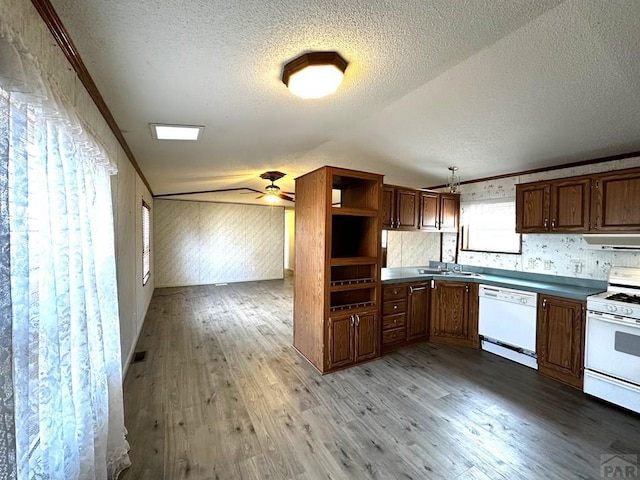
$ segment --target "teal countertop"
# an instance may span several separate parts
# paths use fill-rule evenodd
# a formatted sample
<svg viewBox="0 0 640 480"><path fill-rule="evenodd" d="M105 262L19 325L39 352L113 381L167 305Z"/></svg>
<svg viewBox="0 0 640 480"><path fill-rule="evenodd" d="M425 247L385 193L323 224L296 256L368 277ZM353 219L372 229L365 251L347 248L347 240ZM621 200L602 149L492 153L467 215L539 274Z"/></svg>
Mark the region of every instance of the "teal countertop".
<svg viewBox="0 0 640 480"><path fill-rule="evenodd" d="M590 295L602 292L607 289L607 281L576 278L488 268L484 267L462 266L464 274L452 272L454 265L459 269L460 265L432 262L427 266L388 268L383 268L381 272L382 285L387 284L436 280L461 281L516 289L551 295L583 301ZM439 266L444 269L449 269L452 273L440 274L419 274L418 269L435 269Z"/></svg>

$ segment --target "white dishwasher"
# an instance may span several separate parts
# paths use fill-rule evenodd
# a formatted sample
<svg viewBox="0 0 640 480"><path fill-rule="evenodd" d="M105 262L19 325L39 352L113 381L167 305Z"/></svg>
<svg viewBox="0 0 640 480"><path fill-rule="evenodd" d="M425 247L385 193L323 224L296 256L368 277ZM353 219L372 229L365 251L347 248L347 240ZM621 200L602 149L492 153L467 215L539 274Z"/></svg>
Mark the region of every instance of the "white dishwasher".
<svg viewBox="0 0 640 480"><path fill-rule="evenodd" d="M486 285L479 285L479 307L478 330L480 336L482 349L517 362L537 370L536 344L537 298L537 293Z"/></svg>

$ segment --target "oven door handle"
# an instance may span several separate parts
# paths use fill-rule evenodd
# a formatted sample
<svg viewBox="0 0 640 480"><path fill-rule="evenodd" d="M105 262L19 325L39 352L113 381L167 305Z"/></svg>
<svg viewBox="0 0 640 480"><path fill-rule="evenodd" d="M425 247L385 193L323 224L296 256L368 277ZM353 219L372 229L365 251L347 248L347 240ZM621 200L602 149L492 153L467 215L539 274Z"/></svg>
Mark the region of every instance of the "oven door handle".
<svg viewBox="0 0 640 480"><path fill-rule="evenodd" d="M595 320L598 320L609 323L612 323L624 326L631 327L640 326L640 324L637 320L633 321L626 321L622 319L622 317L610 314L597 312L589 312L587 319L592 318Z"/></svg>

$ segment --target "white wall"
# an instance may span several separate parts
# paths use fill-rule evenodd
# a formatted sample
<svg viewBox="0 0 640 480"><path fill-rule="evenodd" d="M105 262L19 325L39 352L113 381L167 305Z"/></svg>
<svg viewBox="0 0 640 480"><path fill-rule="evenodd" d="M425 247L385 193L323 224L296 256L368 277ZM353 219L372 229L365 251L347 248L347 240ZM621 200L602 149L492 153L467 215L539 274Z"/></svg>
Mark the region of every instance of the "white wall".
<svg viewBox="0 0 640 480"><path fill-rule="evenodd" d="M284 256L284 268L293 271L295 262L295 213L293 209L286 209L285 212Z"/></svg>
<svg viewBox="0 0 640 480"><path fill-rule="evenodd" d="M11 25L15 25L27 50L35 54L46 81L73 105L78 116L88 131L102 143L110 159L117 163L118 174L111 179L115 230L121 341L123 367L127 365L134 348L154 287L153 270L150 280L143 289L138 269L138 252L141 248L141 224L137 212L142 196L152 205L151 196L84 87L78 78L31 2L26 0L0 0L0 16Z"/></svg>
<svg viewBox="0 0 640 480"><path fill-rule="evenodd" d="M153 218L155 227L154 236L156 283L157 287L208 284L284 278L284 208L276 206L247 205L169 200L158 200L154 204Z"/></svg>
<svg viewBox="0 0 640 480"><path fill-rule="evenodd" d="M522 255L513 255L459 251L458 263L472 265L584 278L606 279L611 266L640 266L640 252L615 252L592 250L586 249L586 244L580 235L558 234L522 234ZM515 185L519 183L567 177L578 175L616 170L640 166L640 157L526 175L510 177L498 180L461 185L461 224L465 224L465 204L487 202L490 209L489 201L498 199L515 200ZM455 234L444 234L443 245L443 261L452 262L455 258ZM574 259L583 262L582 272L574 274ZM549 262L549 270L545 269L545 262Z"/></svg>
<svg viewBox="0 0 640 480"><path fill-rule="evenodd" d="M118 159L118 174L112 178L112 195L113 199L116 242L116 260L118 287L121 343L123 368L126 371L134 351L146 314L153 293L155 280L153 261L154 257L153 232L154 227L152 218L151 225L151 276L146 285L142 286L142 199L150 206L152 214L154 209L153 198L124 153Z"/></svg>

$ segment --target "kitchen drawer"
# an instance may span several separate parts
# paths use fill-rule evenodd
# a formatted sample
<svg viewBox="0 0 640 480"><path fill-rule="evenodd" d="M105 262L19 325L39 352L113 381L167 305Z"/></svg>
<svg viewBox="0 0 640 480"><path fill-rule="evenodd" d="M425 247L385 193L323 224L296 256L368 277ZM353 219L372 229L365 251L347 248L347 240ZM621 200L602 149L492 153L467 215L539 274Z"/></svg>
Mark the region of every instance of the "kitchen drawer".
<svg viewBox="0 0 640 480"><path fill-rule="evenodd" d="M388 285L383 288L383 301L401 299L407 298L407 289L406 285Z"/></svg>
<svg viewBox="0 0 640 480"><path fill-rule="evenodd" d="M406 313L398 313L400 314L389 315L383 316L382 326L382 330L388 330L406 326L405 325L406 321Z"/></svg>
<svg viewBox="0 0 640 480"><path fill-rule="evenodd" d="M385 345L397 343L406 341L406 328L396 328L398 329L387 330L382 332L382 344Z"/></svg>
<svg viewBox="0 0 640 480"><path fill-rule="evenodd" d="M400 299L402 300L388 301L383 302L383 316L393 314L402 313L406 311L406 299Z"/></svg>

